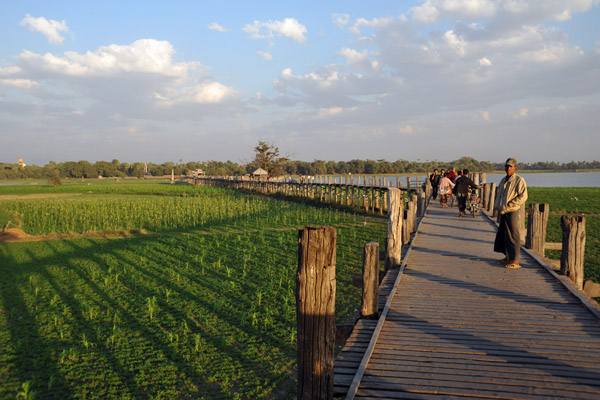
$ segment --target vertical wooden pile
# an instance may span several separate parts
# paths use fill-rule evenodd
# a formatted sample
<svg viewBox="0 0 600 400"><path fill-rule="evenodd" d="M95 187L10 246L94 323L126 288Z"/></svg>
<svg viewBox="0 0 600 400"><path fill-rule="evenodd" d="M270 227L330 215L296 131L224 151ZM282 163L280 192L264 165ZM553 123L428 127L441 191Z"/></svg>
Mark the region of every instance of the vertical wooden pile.
<svg viewBox="0 0 600 400"><path fill-rule="evenodd" d="M544 247L546 239L548 215L549 215L549 204L530 204L529 206L527 226L527 232L525 244L526 247L542 255L544 254Z"/></svg>
<svg viewBox="0 0 600 400"><path fill-rule="evenodd" d="M390 268L400 267L401 263L402 238L403 206L402 190L396 188L390 188L388 195L388 231L387 236L386 259L385 267L386 271Z"/></svg>
<svg viewBox="0 0 600 400"><path fill-rule="evenodd" d="M297 286L298 370L298 399L331 399L333 395L333 369L335 338L335 298L336 286L335 275L336 253L336 229L329 227L318 228L309 226L299 231Z"/></svg>
<svg viewBox="0 0 600 400"><path fill-rule="evenodd" d="M376 242L370 242L365 245L363 252L363 286L361 310L361 318L377 318L378 314L379 296L379 244Z"/></svg>
<svg viewBox="0 0 600 400"><path fill-rule="evenodd" d="M566 215L561 217L562 239L561 268L561 274L568 276L575 284L579 289L583 289L585 244L586 238L586 219L582 216L570 216Z"/></svg>

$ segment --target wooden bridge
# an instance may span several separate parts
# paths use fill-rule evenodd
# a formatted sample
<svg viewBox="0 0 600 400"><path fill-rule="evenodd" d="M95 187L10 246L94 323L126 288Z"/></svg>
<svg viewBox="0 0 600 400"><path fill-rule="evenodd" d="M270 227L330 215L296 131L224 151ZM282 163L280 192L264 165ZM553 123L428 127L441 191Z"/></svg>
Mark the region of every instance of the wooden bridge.
<svg viewBox="0 0 600 400"><path fill-rule="evenodd" d="M469 398L524 399L576 398L581 399L600 399L600 313L593 303L547 267L539 263L534 255L521 250L521 269L508 269L496 261L502 256L492 251L496 227L485 215L457 218L457 208L442 208L434 201L422 220L417 233L399 271L389 279L394 280L378 321L360 320L334 364L335 396L349 398L465 399Z"/></svg>

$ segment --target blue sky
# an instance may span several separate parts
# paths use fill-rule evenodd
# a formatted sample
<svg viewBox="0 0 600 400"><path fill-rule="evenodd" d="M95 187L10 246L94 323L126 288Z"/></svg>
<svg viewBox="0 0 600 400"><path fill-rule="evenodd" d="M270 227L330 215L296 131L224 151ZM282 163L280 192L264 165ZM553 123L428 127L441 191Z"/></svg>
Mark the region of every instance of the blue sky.
<svg viewBox="0 0 600 400"><path fill-rule="evenodd" d="M105 160L165 162L220 160L242 161L250 158L257 140L270 141L297 160L401 159L450 161L467 155L480 160L501 161L511 155L526 162L545 161L597 160L600 142L600 0L472 0L280 2L107 1L3 1L0 22L0 162L16 162L21 155L27 163L43 165L49 161Z"/></svg>

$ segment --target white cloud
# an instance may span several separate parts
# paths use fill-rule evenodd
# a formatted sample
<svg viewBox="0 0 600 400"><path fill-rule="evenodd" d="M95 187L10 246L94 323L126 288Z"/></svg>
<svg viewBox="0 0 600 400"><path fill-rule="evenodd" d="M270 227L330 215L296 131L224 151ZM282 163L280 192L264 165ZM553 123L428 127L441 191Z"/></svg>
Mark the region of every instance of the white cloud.
<svg viewBox="0 0 600 400"><path fill-rule="evenodd" d="M239 93L231 87L226 86L218 82L207 82L196 86L173 89L166 89L164 94L155 93L155 99L160 100L159 104L170 107L176 104L184 103L209 104L218 104L239 98Z"/></svg>
<svg viewBox="0 0 600 400"><path fill-rule="evenodd" d="M578 48L570 49L562 45L550 45L542 48L522 53L519 57L523 61L529 60L538 63L561 61L584 56L584 51Z"/></svg>
<svg viewBox="0 0 600 400"><path fill-rule="evenodd" d="M235 91L231 88L217 82L211 82L196 87L192 89L193 95L192 100L199 103L219 103L226 99L235 95Z"/></svg>
<svg viewBox="0 0 600 400"><path fill-rule="evenodd" d="M338 71L333 69L320 71L321 72L313 72L306 74L303 76L293 76L291 68L287 68L282 71L282 77L284 80L305 81L311 82L317 86L322 87L329 87L340 80Z"/></svg>
<svg viewBox="0 0 600 400"><path fill-rule="evenodd" d="M39 85L36 81L28 79L0 79L0 84L8 86L10 86L23 89L29 89L37 87L39 87Z"/></svg>
<svg viewBox="0 0 600 400"><path fill-rule="evenodd" d="M357 63L366 60L368 56L368 51L364 50L360 53L356 50L344 47L337 53L340 55L346 58L349 63Z"/></svg>
<svg viewBox="0 0 600 400"><path fill-rule="evenodd" d="M344 47L339 50L337 54L345 58L347 63L351 68L372 71L377 69L379 65L377 61L369 59L369 54L368 50L363 50L359 52L356 50Z"/></svg>
<svg viewBox="0 0 600 400"><path fill-rule="evenodd" d="M48 20L43 17L35 18L27 14L25 18L21 22L21 26L28 26L29 30L42 33L51 44L62 44L65 38L58 32L70 32L64 19L60 22L53 20Z"/></svg>
<svg viewBox="0 0 600 400"><path fill-rule="evenodd" d="M479 65L483 67L488 67L492 65L491 61L487 58L485 57L483 57L478 60Z"/></svg>
<svg viewBox="0 0 600 400"><path fill-rule="evenodd" d="M449 47L451 47L458 55L463 56L465 55L465 49L467 46L467 42L461 38L457 37L453 30L449 30L444 34L444 38Z"/></svg>
<svg viewBox="0 0 600 400"><path fill-rule="evenodd" d="M173 64L172 56L175 51L169 42L150 39L140 39L129 45L113 45L102 47L96 51L83 54L70 51L64 53L64 58L48 53L41 55L25 50L17 57L23 63L60 74L77 76L100 75L112 74L122 72L126 73L139 72L160 74L173 77L185 77L188 72L200 68L200 64L195 62Z"/></svg>
<svg viewBox="0 0 600 400"><path fill-rule="evenodd" d="M425 23L435 23L440 20L443 16L451 16L463 19L475 19L488 18L494 15L497 11L496 2L489 0L427 0L422 5L411 9L413 19Z"/></svg>
<svg viewBox="0 0 600 400"><path fill-rule="evenodd" d="M272 61L273 59L273 57L271 53L267 51L258 50L257 53L259 54L265 59L269 61Z"/></svg>
<svg viewBox="0 0 600 400"><path fill-rule="evenodd" d="M319 111L319 117L326 117L330 116L337 115L343 112L343 108L341 107L332 107L328 108L320 108Z"/></svg>
<svg viewBox="0 0 600 400"><path fill-rule="evenodd" d="M225 28L220 25L216 22L213 22L206 27L210 30L211 30L220 32L225 33L231 30L226 28Z"/></svg>
<svg viewBox="0 0 600 400"><path fill-rule="evenodd" d="M424 23L436 23L445 17L463 20L475 20L492 18L504 13L509 18L521 20L522 23L537 23L546 19L552 19L558 21L564 21L572 18L573 13L586 11L599 4L598 0L558 0L552 1L542 0L519 1L515 0L426 0L423 4L411 9L412 19Z"/></svg>
<svg viewBox="0 0 600 400"><path fill-rule="evenodd" d="M363 18L358 18L355 22L353 26L348 30L355 35L360 35L361 33L360 28L364 26L367 27L378 28L382 28L390 24L394 21L394 17L384 17L380 18L374 18L370 20Z"/></svg>
<svg viewBox="0 0 600 400"><path fill-rule="evenodd" d="M252 24L248 24L242 28L243 31L250 34L252 38L266 40L271 44L274 37L279 36L286 37L300 43L306 42L306 38L304 35L307 31L306 27L298 22L295 18L286 18L281 21L278 20L274 21L262 22L255 20Z"/></svg>
<svg viewBox="0 0 600 400"><path fill-rule="evenodd" d="M6 76L15 74L21 71L21 68L13 65L14 66L9 66L4 68L0 68L0 76Z"/></svg>
<svg viewBox="0 0 600 400"><path fill-rule="evenodd" d="M349 20L349 15L347 14L341 14L335 13L332 15L333 23L336 25L340 28L344 27L348 24Z"/></svg>

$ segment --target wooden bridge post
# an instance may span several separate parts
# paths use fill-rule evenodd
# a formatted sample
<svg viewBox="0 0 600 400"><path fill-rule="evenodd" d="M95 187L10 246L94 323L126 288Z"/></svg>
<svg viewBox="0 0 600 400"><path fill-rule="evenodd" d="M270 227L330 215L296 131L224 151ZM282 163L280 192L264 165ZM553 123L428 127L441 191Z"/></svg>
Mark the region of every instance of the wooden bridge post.
<svg viewBox="0 0 600 400"><path fill-rule="evenodd" d="M335 323L335 296L336 286L335 275L336 253L336 229L329 227L318 228L309 226L299 231L298 263L297 280L297 304L298 372L297 399L333 399L333 366L336 328Z"/></svg>
<svg viewBox="0 0 600 400"><path fill-rule="evenodd" d="M365 209L366 212L368 212L369 205L368 190L368 179L366 175L364 178L364 186L363 201L363 205Z"/></svg>
<svg viewBox="0 0 600 400"><path fill-rule="evenodd" d="M481 206L485 211L487 208L488 194L489 188L489 184L486 183L482 185L480 200L481 198Z"/></svg>
<svg viewBox="0 0 600 400"><path fill-rule="evenodd" d="M426 184L425 195L427 199L432 195L432 191L433 189L430 181L429 176L428 177L426 180Z"/></svg>
<svg viewBox="0 0 600 400"><path fill-rule="evenodd" d="M488 202L487 207L488 205L487 211L492 214L495 201L496 191L497 193L497 187L496 183L492 182L490 185L488 196Z"/></svg>
<svg viewBox="0 0 600 400"><path fill-rule="evenodd" d="M345 192L345 205L348 206L350 205L350 192L352 187L350 182L347 181L346 183Z"/></svg>
<svg viewBox="0 0 600 400"><path fill-rule="evenodd" d="M412 202L408 201L407 203L406 201L406 207L403 211L402 237L402 243L404 244L408 244L410 240L410 236L411 232L410 223L411 218L410 216L412 212L411 207Z"/></svg>
<svg viewBox="0 0 600 400"><path fill-rule="evenodd" d="M480 179L481 183L487 183L487 174L485 172L481 172L480 175Z"/></svg>
<svg viewBox="0 0 600 400"><path fill-rule="evenodd" d="M402 191L397 188L390 188L388 191L388 224L387 241L385 263L385 270L401 266L402 235L403 203Z"/></svg>
<svg viewBox="0 0 600 400"><path fill-rule="evenodd" d="M539 254L544 255L544 247L546 239L547 225L549 210L549 204L530 204L528 213L527 232L525 246Z"/></svg>
<svg viewBox="0 0 600 400"><path fill-rule="evenodd" d="M425 192L421 190L418 195L417 213L417 217L420 218L424 217L426 206L426 201L427 197Z"/></svg>
<svg viewBox="0 0 600 400"><path fill-rule="evenodd" d="M575 284L579 289L583 289L584 267L584 259L586 235L586 220L584 216L573 216L565 215L561 217L562 239L561 267L560 270L561 274L568 276Z"/></svg>
<svg viewBox="0 0 600 400"><path fill-rule="evenodd" d="M361 318L377 318L378 314L379 296L379 244L376 242L368 242L363 249L363 284L361 310Z"/></svg>
<svg viewBox="0 0 600 400"><path fill-rule="evenodd" d="M415 194L413 194L410 199L410 221L409 225L410 229L410 233L412 233L416 231L416 225L418 201L418 196Z"/></svg>
<svg viewBox="0 0 600 400"><path fill-rule="evenodd" d="M377 201L377 197L376 192L377 192L375 184L376 182L376 178L374 178L372 182L371 191L371 211L374 215L376 207L378 206Z"/></svg>

